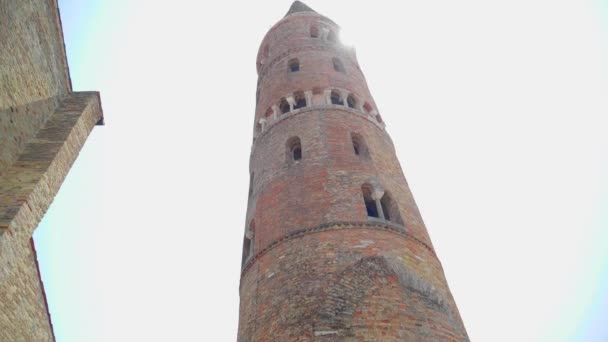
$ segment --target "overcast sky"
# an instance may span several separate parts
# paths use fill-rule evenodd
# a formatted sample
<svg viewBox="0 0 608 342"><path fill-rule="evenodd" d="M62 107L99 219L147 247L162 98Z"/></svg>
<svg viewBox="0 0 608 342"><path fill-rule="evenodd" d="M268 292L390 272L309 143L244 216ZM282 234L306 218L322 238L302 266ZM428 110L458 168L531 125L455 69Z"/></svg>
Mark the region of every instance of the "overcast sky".
<svg viewBox="0 0 608 342"><path fill-rule="evenodd" d="M310 0L305 3L343 27L343 42L355 45L360 64L396 148L398 156L428 229L471 340L475 341L608 341L608 138L606 134L608 109L608 0L518 0L332 1ZM238 288L248 186L248 163L252 134L256 86L255 57L263 35L288 11L291 1L189 1L59 0L73 90L100 90L106 126L95 128L35 235L57 341L235 341L238 321Z"/></svg>

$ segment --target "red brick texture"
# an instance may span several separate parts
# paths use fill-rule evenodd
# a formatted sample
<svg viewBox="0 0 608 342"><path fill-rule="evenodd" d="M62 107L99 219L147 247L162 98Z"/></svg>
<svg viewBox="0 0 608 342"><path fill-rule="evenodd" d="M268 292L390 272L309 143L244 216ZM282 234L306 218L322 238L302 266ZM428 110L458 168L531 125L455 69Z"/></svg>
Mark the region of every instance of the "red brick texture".
<svg viewBox="0 0 608 342"><path fill-rule="evenodd" d="M250 166L253 175L247 215L248 238L252 239L252 250L245 253L240 289L239 341L468 341L468 337L427 232L396 156L392 142L380 120L362 107L365 102L376 108L353 51L323 37L310 37L310 25L335 32L339 29L328 19L312 12L290 14L271 29L262 43L258 58L259 96ZM390 220L368 217L362 190L364 183L391 196ZM304 108L293 109L283 114L267 110L294 92L317 89ZM355 94L359 105L354 106L331 104L323 90L336 88L347 94ZM293 160L291 148L295 137L299 138L302 154L301 160ZM287 62L294 57L300 61L300 71L289 72ZM332 61L335 56L341 59L346 72L335 71ZM359 145L357 154L353 146L353 135ZM262 126L257 124L262 117L265 121Z"/></svg>

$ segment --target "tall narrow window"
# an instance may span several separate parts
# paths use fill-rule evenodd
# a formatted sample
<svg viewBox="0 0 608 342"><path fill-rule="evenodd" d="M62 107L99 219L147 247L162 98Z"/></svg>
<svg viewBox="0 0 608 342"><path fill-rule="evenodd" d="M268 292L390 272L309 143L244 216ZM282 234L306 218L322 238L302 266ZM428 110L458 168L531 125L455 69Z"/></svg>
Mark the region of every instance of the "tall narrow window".
<svg viewBox="0 0 608 342"><path fill-rule="evenodd" d="M249 259L253 255L254 249L254 242L255 226L255 222L253 219L246 230L244 238L243 246L242 263L242 268Z"/></svg>
<svg viewBox="0 0 608 342"><path fill-rule="evenodd" d="M333 66L335 71L342 72L344 73L345 71L344 65L340 59L334 57L332 60L333 62Z"/></svg>
<svg viewBox="0 0 608 342"><path fill-rule="evenodd" d="M367 213L367 216L370 217L379 218L379 214L377 208L375 200L372 197L373 188L372 186L368 184L364 184L362 187L362 191L365 205Z"/></svg>
<svg viewBox="0 0 608 342"><path fill-rule="evenodd" d="M279 106L282 114L288 113L290 110L290 106L288 102L285 98L282 98Z"/></svg>
<svg viewBox="0 0 608 342"><path fill-rule="evenodd" d="M297 91L299 92L294 93L294 98L295 102L294 109L298 109L301 108L306 107L307 103L306 104L306 99L304 93L301 91Z"/></svg>
<svg viewBox="0 0 608 342"><path fill-rule="evenodd" d="M249 189L248 196L251 196L253 192L253 186L254 176L254 172L251 172L250 174L250 178Z"/></svg>
<svg viewBox="0 0 608 342"><path fill-rule="evenodd" d="M337 90L332 90L331 95L331 103L333 104L340 105L344 105L341 95Z"/></svg>
<svg viewBox="0 0 608 342"><path fill-rule="evenodd" d="M332 42L332 43L336 42L337 38L336 40L336 35L334 31L332 30L330 30L327 36L327 41Z"/></svg>
<svg viewBox="0 0 608 342"><path fill-rule="evenodd" d="M300 70L300 64L298 59L296 58L292 58L294 59L290 59L288 63L288 68L289 72L296 72Z"/></svg>
<svg viewBox="0 0 608 342"><path fill-rule="evenodd" d="M380 201L382 209L384 214L385 220L393 222L398 224L403 225L403 221L399 212L398 207L396 203L392 198L389 192L386 191Z"/></svg>
<svg viewBox="0 0 608 342"><path fill-rule="evenodd" d="M289 163L296 162L302 159L302 148L301 143L299 137L293 137L288 140L287 144L287 148L288 160Z"/></svg>
<svg viewBox="0 0 608 342"><path fill-rule="evenodd" d="M316 26L314 25L310 27L310 36L313 38L318 38L319 36L319 28Z"/></svg>
<svg viewBox="0 0 608 342"><path fill-rule="evenodd" d="M348 107L353 108L353 109L357 107L356 106L357 102L355 97L351 94L349 94L348 98L347 96L347 101Z"/></svg>
<svg viewBox="0 0 608 342"><path fill-rule="evenodd" d="M360 134L356 133L351 133L351 139L355 155L357 155L361 157L369 157L367 146L364 139Z"/></svg>

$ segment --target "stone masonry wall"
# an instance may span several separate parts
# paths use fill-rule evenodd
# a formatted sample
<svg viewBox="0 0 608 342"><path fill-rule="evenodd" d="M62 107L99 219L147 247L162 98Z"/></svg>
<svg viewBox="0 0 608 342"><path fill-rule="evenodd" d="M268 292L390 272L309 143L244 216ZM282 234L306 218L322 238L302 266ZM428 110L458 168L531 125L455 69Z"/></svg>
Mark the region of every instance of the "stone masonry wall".
<svg viewBox="0 0 608 342"><path fill-rule="evenodd" d="M99 94L95 92L72 93L58 9L56 0L20 0L16 1L0 1L0 341L53 341L54 337L31 236L50 204L93 127L103 119Z"/></svg>
<svg viewBox="0 0 608 342"><path fill-rule="evenodd" d="M25 144L47 120L58 100L58 96L67 95L71 89L56 0L22 0L18 1L0 1L0 147L0 174L15 160Z"/></svg>

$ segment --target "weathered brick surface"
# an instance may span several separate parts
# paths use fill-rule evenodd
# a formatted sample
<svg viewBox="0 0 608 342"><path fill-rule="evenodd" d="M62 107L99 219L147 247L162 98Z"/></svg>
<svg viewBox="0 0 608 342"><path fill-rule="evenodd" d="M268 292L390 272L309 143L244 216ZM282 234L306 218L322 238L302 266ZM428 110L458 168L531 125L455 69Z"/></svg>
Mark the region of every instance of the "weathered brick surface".
<svg viewBox="0 0 608 342"><path fill-rule="evenodd" d="M31 240L32 234L46 211L94 125L103 118L98 93L92 92L72 93L70 84L56 0L25 0L21 1L0 1L0 282L0 341L52 341L54 338Z"/></svg>
<svg viewBox="0 0 608 342"><path fill-rule="evenodd" d="M43 124L57 104L57 96L68 94L71 88L56 0L22 0L20 1L0 1L0 147L0 172L14 161L25 144Z"/></svg>
<svg viewBox="0 0 608 342"><path fill-rule="evenodd" d="M332 21L313 12L299 12L287 16L273 27L263 40L258 56L259 94L250 164L252 180L247 216L246 238L252 238L253 249L244 260L240 288L241 303L238 341L468 341L466 331L423 222L400 166L391 140L384 128L353 51L327 39L310 37L310 26L315 25L337 32L338 28ZM362 190L362 184L373 184L373 189L389 192L402 224L394 216L391 221L368 217ZM314 90L308 94L307 105L284 114L272 107L295 92ZM344 100L349 93L356 96L358 104L350 108L346 105L332 104L327 95L327 89L339 89ZM293 161L289 152L294 137L300 138L302 160ZM353 135L363 142L365 153L355 154L353 146ZM300 71L288 72L288 60L299 58ZM331 60L338 56L344 64L345 72L335 71ZM366 101L371 108L362 108Z"/></svg>

